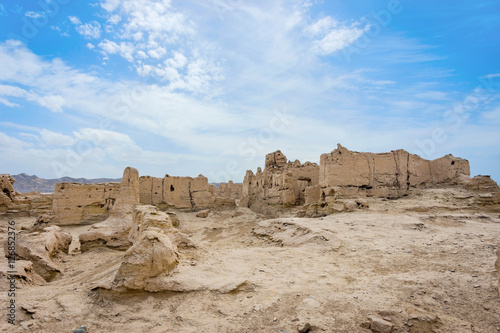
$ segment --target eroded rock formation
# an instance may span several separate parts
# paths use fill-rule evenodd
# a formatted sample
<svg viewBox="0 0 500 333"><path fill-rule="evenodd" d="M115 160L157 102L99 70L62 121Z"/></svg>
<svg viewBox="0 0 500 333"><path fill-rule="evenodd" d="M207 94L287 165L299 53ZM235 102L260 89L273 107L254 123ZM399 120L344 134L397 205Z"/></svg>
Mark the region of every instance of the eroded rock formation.
<svg viewBox="0 0 500 333"><path fill-rule="evenodd" d="M7 211L19 208L19 202L16 202L16 195L19 193L16 193L13 187L15 180L13 177L8 174L0 174L0 212L7 212Z"/></svg>
<svg viewBox="0 0 500 333"><path fill-rule="evenodd" d="M281 220L265 220L258 223L257 226L252 229L252 232L255 236L267 239L271 242L281 247L285 247L290 246L294 247L307 245L320 246L333 251L339 250L341 242L334 233L327 231L312 225L305 225L300 222L292 222L289 220Z"/></svg>
<svg viewBox="0 0 500 333"><path fill-rule="evenodd" d="M34 216L36 217L40 215L49 213L52 209L52 194L42 194L36 191L32 192L22 193L16 192L13 187L15 180L13 177L7 174L2 174L0 177L0 213L15 214L18 216Z"/></svg>
<svg viewBox="0 0 500 333"><path fill-rule="evenodd" d="M139 203L139 177L137 169L127 167L124 171L121 184L118 189L118 194L116 197L116 203L110 210L110 216L103 222L94 224L90 231L80 234L79 239L81 246L81 251L83 252L95 247L104 246L117 249L124 250L128 249L132 243L128 238L132 224L134 206Z"/></svg>
<svg viewBox="0 0 500 333"><path fill-rule="evenodd" d="M46 227L42 233L37 232L33 233L18 233L15 245L15 256L16 260L26 260L33 263L33 270L47 281L51 280L62 272L58 264L51 259L61 252L68 253L72 238L69 234L62 232L58 226ZM8 244L8 240L4 244L4 251L7 258L12 252Z"/></svg>
<svg viewBox="0 0 500 333"><path fill-rule="evenodd" d="M478 175L470 179L465 179L465 188L473 192L478 193L472 199L474 205L482 207L483 209L490 210L497 212L500 204L500 188L496 182L489 176Z"/></svg>
<svg viewBox="0 0 500 333"><path fill-rule="evenodd" d="M113 284L113 288L125 287L129 289L156 291L149 285L150 279L168 275L177 265L179 260L178 245L183 246L188 242L187 238L180 234L174 226L169 214L159 211L156 207L148 205L137 205L134 210L134 216L128 237L129 241L133 244L124 255L123 260L115 276Z"/></svg>
<svg viewBox="0 0 500 333"><path fill-rule="evenodd" d="M14 276L19 281L23 284L34 285L45 285L48 283L40 275L35 272L33 266L33 262L25 260L17 260L15 264L16 268L15 274L13 273L11 268L8 265L7 261L1 262L0 265L0 277L3 281L7 281L9 276Z"/></svg>
<svg viewBox="0 0 500 333"><path fill-rule="evenodd" d="M0 174L0 204L6 204L14 199L16 193L13 187L15 180L13 177L8 174Z"/></svg>

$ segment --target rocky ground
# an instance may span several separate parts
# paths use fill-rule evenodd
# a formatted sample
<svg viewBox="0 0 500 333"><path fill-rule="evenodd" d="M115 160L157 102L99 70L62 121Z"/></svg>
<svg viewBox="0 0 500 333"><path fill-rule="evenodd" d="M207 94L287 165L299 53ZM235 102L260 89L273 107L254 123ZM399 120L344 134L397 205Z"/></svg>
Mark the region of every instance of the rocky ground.
<svg viewBox="0 0 500 333"><path fill-rule="evenodd" d="M77 238L80 233L89 230L90 226L61 227L74 238L69 254L60 254L56 259L63 269L63 275L45 285L21 284L16 297L18 326L6 324L6 306L1 307L0 332L69 332L85 324L90 332L298 332L310 323L310 332L453 332L500 332L500 300L497 274L494 270L496 248L500 242L500 211L471 208L466 193L458 189L418 191L398 200L368 199L369 208L317 218L283 217L269 220L244 208L211 212L207 218L196 217L196 213L178 213L180 231L188 235L197 248L181 249L180 263L173 273L168 292L120 292L99 288L107 284L120 263L123 252L100 247L80 254ZM14 217L18 230L32 226L35 219ZM7 304L7 284L3 276L0 285L0 304ZM0 242L6 239L7 218L2 216Z"/></svg>

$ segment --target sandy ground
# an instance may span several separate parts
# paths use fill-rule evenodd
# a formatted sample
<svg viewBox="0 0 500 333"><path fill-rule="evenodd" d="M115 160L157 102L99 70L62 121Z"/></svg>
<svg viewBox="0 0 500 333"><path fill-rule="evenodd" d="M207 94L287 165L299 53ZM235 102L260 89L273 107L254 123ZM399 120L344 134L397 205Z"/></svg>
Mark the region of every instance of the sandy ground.
<svg viewBox="0 0 500 333"><path fill-rule="evenodd" d="M1 312L0 332L69 332L85 324L90 332L296 332L307 323L312 325L311 332L371 332L361 326L373 315L394 324L393 332L500 332L500 301L497 276L494 270L496 247L500 242L500 212L487 212L468 208L468 203L457 190L427 190L421 193L397 200L369 200L370 208L349 213L340 213L321 218L284 217L268 221L263 217L243 208L211 213L207 219L196 218L195 213L179 213L181 231L188 235L198 248L181 251L181 261L169 281L172 291L155 293L137 292L120 293L98 288L111 278L119 265L122 252L101 248L80 254L76 240L72 245L75 251L56 259L64 268L62 277L44 286L21 285L17 295L17 326L7 325L5 305L8 301L4 283L0 296ZM79 233L88 230L89 226L63 227L76 239ZM34 219L18 218L18 227L32 223ZM1 241L5 239L6 221L3 217Z"/></svg>

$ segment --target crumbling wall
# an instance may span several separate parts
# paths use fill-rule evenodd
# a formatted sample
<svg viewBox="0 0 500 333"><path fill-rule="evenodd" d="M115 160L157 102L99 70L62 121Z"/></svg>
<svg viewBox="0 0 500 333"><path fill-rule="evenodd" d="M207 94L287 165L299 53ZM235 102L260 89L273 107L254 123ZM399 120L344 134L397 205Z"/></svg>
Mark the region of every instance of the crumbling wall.
<svg viewBox="0 0 500 333"><path fill-rule="evenodd" d="M163 178L146 176L138 177L137 169L127 168L121 183L84 184L76 183L61 183L56 185L55 189L51 220L55 223L60 225L90 223L100 222L106 220L114 206L119 204L120 200L127 200L131 202L137 202L144 205L154 205L163 211L169 208L197 210L214 207L235 205L235 197L240 195L233 183L226 186L232 190L221 194L229 194L231 197L219 196L216 188L208 183L208 179L202 175L195 178L187 177L174 177L167 175ZM129 194L118 194L125 191ZM137 185L135 180L137 175Z"/></svg>
<svg viewBox="0 0 500 333"><path fill-rule="evenodd" d="M194 208L207 208L212 206L216 203L215 196L215 187L208 185L208 179L202 175L199 176L191 180L190 188L191 198L192 203Z"/></svg>
<svg viewBox="0 0 500 333"><path fill-rule="evenodd" d="M185 177L175 177L167 175L162 179L148 176L144 176L140 178L140 204L156 205L161 211L169 208L186 209L191 209L198 210L223 205L226 199L232 199L234 205L234 200L240 196L241 188L232 183L228 184L221 184L224 190L219 192L214 186L209 184L207 178L200 174L197 178Z"/></svg>
<svg viewBox="0 0 500 333"><path fill-rule="evenodd" d="M77 183L60 183L55 186L55 191L53 195L53 205L52 209L53 215L53 223L61 225L66 225L98 222L103 221L109 216L110 212L114 205L120 190L120 183L83 184Z"/></svg>
<svg viewBox="0 0 500 333"><path fill-rule="evenodd" d="M140 185L138 172L136 168L127 167L124 172L121 183L108 183L92 184L70 183L60 183L56 185L53 200L52 212L53 216L52 221L56 224L62 225L81 224L101 222L107 219L112 212L116 215L129 213L133 206L139 202L140 192Z"/></svg>
<svg viewBox="0 0 500 333"><path fill-rule="evenodd" d="M158 205L164 202L164 179L148 176L141 176L139 182L140 203L143 204Z"/></svg>
<svg viewBox="0 0 500 333"><path fill-rule="evenodd" d="M18 212L15 214L19 214L29 216L38 217L41 215L49 214L52 210L53 198L53 194L42 194L37 191L29 192L17 194L13 201L14 206L12 207Z"/></svg>
<svg viewBox="0 0 500 333"><path fill-rule="evenodd" d="M320 166L313 163L287 162L286 156L279 151L266 155L264 172L260 167L255 174L250 169L246 174L244 179L240 204L262 213L276 214L280 208L289 208L306 205L323 214L328 213L328 209L339 206L341 210L345 209L347 200L366 197L397 198L407 195L411 188L424 188L465 184L470 181L469 161L449 155L430 161L403 150L396 150L385 153L365 153L351 151L339 145L333 152L321 155Z"/></svg>
<svg viewBox="0 0 500 333"><path fill-rule="evenodd" d="M463 181L463 176L468 177L470 173L468 161L463 159L448 155L438 159L430 161L402 150L397 150L386 153L363 153L351 151L339 144L337 149L329 153L321 155L320 164L320 181L321 191L319 201L324 202L329 202L339 198L377 197L398 198L407 194L410 188L439 186L445 184L456 184Z"/></svg>
<svg viewBox="0 0 500 333"><path fill-rule="evenodd" d="M240 200L242 196L243 186L243 184L237 184L230 180L228 183L220 183L218 188L214 191L218 197L224 198L228 198L236 200Z"/></svg>
<svg viewBox="0 0 500 333"><path fill-rule="evenodd" d="M192 178L188 177L172 177L167 175L163 180L164 196L164 200L166 204L178 208L192 208L193 205L191 201L190 188Z"/></svg>
<svg viewBox="0 0 500 333"><path fill-rule="evenodd" d="M215 202L213 190L208 183L208 179L202 175L195 178L187 177L173 177L166 174L165 178L160 178L145 176L141 177L139 183L139 200L142 205L153 205L158 207L162 210L172 207L174 208L199 209L210 207Z"/></svg>
<svg viewBox="0 0 500 333"><path fill-rule="evenodd" d="M131 213L135 205L139 203L140 197L139 173L137 169L131 167L127 167L124 171L120 185L118 189L118 195L116 198L116 202L111 208L111 214L117 217L126 215Z"/></svg>
<svg viewBox="0 0 500 333"><path fill-rule="evenodd" d="M263 213L272 213L274 207L289 208L304 204L306 200L306 189L311 186L317 185L319 181L319 168L317 164L309 162L302 164L297 160L293 162L287 162L287 158L280 150L266 155L264 172L259 167L256 174L251 171L247 171L242 188L242 198L240 202L240 206L246 206Z"/></svg>

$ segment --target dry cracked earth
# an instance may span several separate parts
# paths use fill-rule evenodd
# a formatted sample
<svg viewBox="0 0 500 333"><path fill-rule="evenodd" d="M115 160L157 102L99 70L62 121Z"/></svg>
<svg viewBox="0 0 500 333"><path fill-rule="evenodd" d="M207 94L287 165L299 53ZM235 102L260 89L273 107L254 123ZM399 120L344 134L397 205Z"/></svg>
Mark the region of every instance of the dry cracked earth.
<svg viewBox="0 0 500 333"><path fill-rule="evenodd" d="M180 263L176 269L168 292L118 292L99 288L109 280L120 263L122 252L100 247L80 254L77 241L79 233L89 230L90 226L63 227L74 239L70 255L62 254L55 259L63 266L63 276L43 286L18 283L17 304L17 326L6 324L7 281L0 281L1 332L69 332L85 324L90 332L297 332L310 324L309 332L373 332L378 328L397 332L500 332L500 302L497 274L494 270L496 247L500 242L500 211L487 212L469 207L466 195L459 190L423 190L397 200L370 199L368 209L316 218L283 217L270 220L244 208L211 212L206 219L197 218L195 213L179 212L180 228L198 247L182 250ZM18 228L29 228L35 221L31 218L15 218ZM1 218L1 242L6 238L7 218Z"/></svg>

